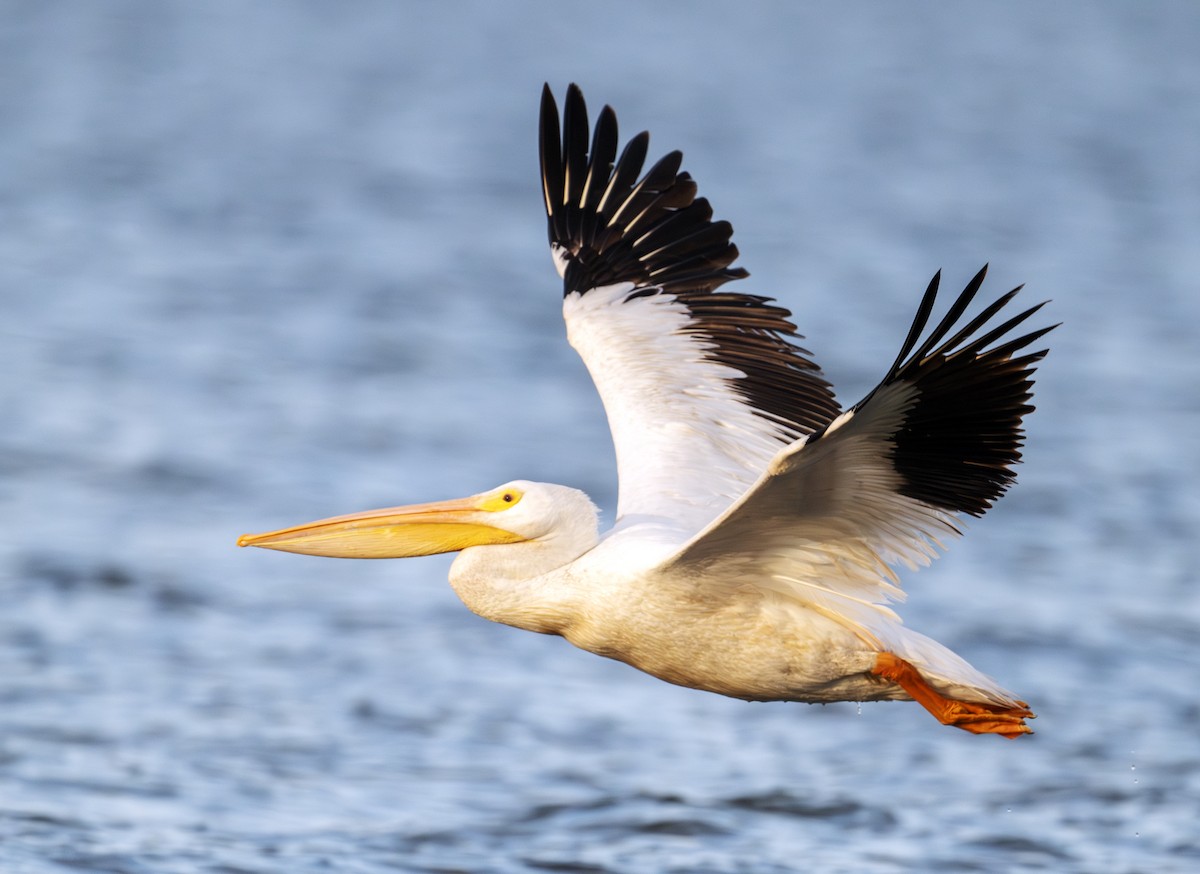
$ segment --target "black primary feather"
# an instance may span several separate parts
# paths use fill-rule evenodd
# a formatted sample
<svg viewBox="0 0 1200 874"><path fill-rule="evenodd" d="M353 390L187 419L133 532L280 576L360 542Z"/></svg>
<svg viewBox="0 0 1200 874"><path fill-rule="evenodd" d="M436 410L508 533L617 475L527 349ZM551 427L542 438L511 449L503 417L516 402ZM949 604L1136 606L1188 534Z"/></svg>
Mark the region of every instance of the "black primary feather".
<svg viewBox="0 0 1200 874"><path fill-rule="evenodd" d="M781 426L783 439L791 440L827 425L840 411L832 391L808 352L792 342L799 339L789 311L766 297L717 290L727 282L749 276L743 268L730 266L738 256L728 221L713 221L709 201L697 195L697 184L681 169L682 153L672 150L642 174L648 151L649 133L639 133L617 154L619 138L615 112L607 106L600 112L593 135L589 138L588 115L582 92L574 83L568 87L561 124L557 105L548 85L542 93L540 127L540 159L550 244L565 260L564 295L622 283L634 286L626 300L652 295L668 295L686 306L692 319L687 330L703 339L706 357L743 374L729 381L757 414Z"/></svg>
<svg viewBox="0 0 1200 874"><path fill-rule="evenodd" d="M1044 302L1023 310L988 332L974 336L1018 294L1020 286L1001 296L949 337L982 285L987 269L986 264L972 279L918 349L917 343L929 322L942 276L936 273L926 291L900 353L880 384L852 409L861 410L888 387L908 383L917 393L904 413L902 425L892 437L891 456L895 470L902 476L901 493L946 511L981 516L1015 481L1014 465L1021 459L1023 417L1035 409L1030 403L1035 365L1048 353L1045 349L1013 357L1058 325L1039 328L992 347L1042 308Z"/></svg>

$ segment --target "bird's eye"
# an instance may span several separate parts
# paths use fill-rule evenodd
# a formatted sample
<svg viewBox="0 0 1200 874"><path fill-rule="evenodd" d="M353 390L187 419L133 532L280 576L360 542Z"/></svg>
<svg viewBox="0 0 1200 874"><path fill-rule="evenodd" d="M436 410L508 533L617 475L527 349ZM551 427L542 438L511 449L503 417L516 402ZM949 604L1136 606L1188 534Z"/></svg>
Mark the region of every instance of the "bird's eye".
<svg viewBox="0 0 1200 874"><path fill-rule="evenodd" d="M522 500L523 491L517 488L507 488L502 491L498 490L488 495L478 508L491 512L506 510L518 504Z"/></svg>

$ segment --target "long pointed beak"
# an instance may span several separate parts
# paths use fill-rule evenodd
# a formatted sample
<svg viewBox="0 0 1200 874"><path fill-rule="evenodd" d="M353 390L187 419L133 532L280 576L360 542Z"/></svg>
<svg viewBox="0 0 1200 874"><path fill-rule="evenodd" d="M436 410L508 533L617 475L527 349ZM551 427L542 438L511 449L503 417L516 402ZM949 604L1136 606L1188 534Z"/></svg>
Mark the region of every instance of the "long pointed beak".
<svg viewBox="0 0 1200 874"><path fill-rule="evenodd" d="M409 557L456 551L472 546L520 542L526 538L490 524L487 517L491 515L478 496L467 498L383 509L329 518L271 532L242 535L237 541L239 546L253 546L301 554L345 558L390 558Z"/></svg>

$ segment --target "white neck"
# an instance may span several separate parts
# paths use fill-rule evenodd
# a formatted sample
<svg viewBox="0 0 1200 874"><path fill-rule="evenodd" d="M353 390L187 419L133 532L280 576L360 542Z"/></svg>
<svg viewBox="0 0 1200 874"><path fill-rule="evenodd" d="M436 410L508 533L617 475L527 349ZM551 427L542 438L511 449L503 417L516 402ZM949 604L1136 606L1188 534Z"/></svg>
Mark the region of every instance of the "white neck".
<svg viewBox="0 0 1200 874"><path fill-rule="evenodd" d="M547 528L528 540L515 543L470 547L461 552L452 565L449 577L452 587L469 609L489 620L541 633L560 633L577 615L575 591L569 565L598 543L598 522L595 508L584 493L557 486L561 503Z"/></svg>

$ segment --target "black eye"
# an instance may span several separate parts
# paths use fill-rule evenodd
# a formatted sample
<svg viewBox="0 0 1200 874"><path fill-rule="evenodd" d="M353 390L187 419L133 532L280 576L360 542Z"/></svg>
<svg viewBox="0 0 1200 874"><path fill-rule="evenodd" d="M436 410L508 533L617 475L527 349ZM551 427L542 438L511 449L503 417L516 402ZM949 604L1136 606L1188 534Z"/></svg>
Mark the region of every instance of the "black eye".
<svg viewBox="0 0 1200 874"><path fill-rule="evenodd" d="M502 496L502 500L507 503L513 502L514 496L510 493L506 493Z"/></svg>

